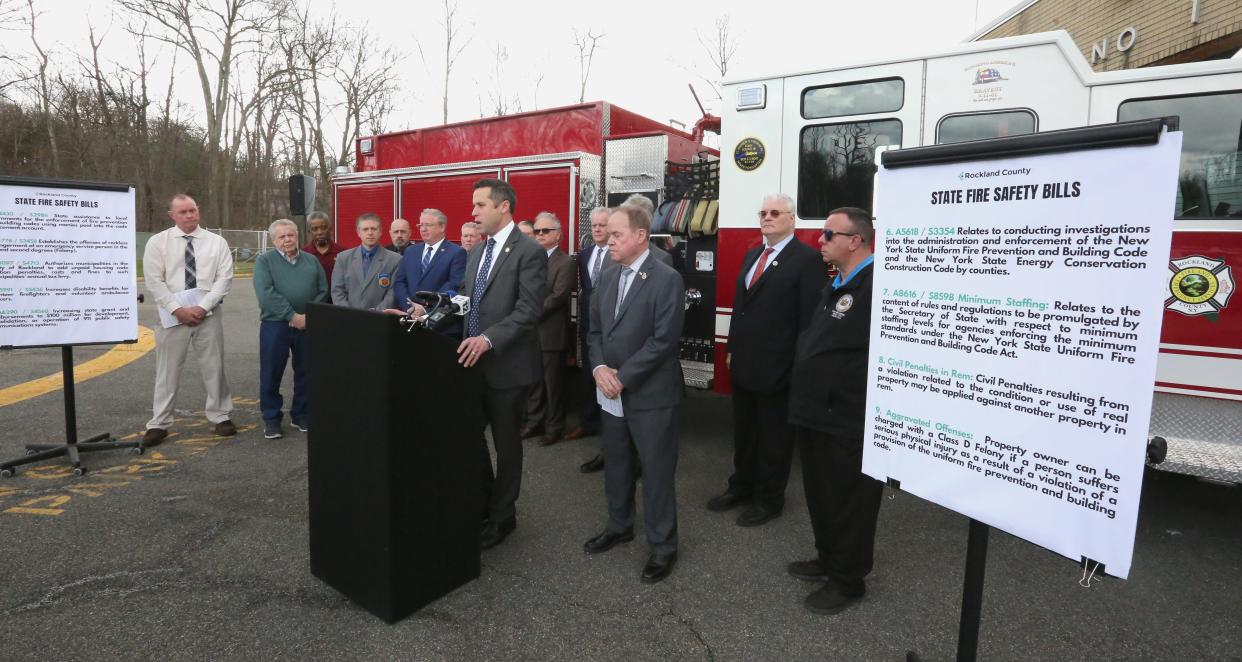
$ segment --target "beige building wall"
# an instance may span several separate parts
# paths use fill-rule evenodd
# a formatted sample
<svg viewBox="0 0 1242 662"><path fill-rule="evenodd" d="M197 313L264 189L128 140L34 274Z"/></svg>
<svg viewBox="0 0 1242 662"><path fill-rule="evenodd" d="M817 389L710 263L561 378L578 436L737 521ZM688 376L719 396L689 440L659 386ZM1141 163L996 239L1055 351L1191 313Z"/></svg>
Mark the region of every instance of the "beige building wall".
<svg viewBox="0 0 1242 662"><path fill-rule="evenodd" d="M1242 48L1242 0L1198 0L1198 22L1191 23L1195 0L1040 0L977 39L999 38L1062 29L1066 30L1095 70L1104 71L1203 60ZM1128 28L1135 28L1137 37L1127 52L1118 50L1118 37ZM1093 58L1093 46L1105 41L1105 59Z"/></svg>

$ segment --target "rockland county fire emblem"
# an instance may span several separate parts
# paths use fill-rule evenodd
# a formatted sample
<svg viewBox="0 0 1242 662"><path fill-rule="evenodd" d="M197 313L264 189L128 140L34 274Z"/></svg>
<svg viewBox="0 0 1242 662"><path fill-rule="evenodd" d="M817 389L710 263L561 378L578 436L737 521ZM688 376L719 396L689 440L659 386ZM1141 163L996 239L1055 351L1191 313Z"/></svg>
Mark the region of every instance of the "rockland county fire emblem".
<svg viewBox="0 0 1242 662"><path fill-rule="evenodd" d="M1220 310L1226 307L1235 287L1230 267L1226 265L1224 260L1215 260L1197 255L1170 261L1169 297L1165 302L1165 308L1190 316L1199 315L1216 316Z"/></svg>

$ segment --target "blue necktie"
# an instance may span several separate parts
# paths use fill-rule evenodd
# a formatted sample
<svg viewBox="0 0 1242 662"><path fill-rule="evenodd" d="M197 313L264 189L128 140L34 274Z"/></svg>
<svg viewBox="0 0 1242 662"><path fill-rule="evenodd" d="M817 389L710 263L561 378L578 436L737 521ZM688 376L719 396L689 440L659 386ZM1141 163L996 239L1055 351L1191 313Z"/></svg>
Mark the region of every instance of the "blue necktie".
<svg viewBox="0 0 1242 662"><path fill-rule="evenodd" d="M484 255L476 276L471 299L471 308L467 320L467 337L474 337L480 334L479 306L487 281L492 262L493 250L495 243L494 238L489 238L486 243Z"/></svg>
<svg viewBox="0 0 1242 662"><path fill-rule="evenodd" d="M422 259L422 270L424 273L427 271L429 264L431 260L432 250L430 246L427 246Z"/></svg>

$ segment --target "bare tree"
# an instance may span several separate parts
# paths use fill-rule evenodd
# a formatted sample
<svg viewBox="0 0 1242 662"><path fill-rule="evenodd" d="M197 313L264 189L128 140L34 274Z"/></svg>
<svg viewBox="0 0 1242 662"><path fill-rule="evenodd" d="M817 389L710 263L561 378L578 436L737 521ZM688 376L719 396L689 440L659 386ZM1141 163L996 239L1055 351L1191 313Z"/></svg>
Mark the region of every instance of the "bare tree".
<svg viewBox="0 0 1242 662"><path fill-rule="evenodd" d="M577 59L579 64L580 80L580 90L579 103L585 102L585 92L589 78L594 55L600 41L605 37L605 33L595 34L592 29L588 28L584 34L574 28L574 43L578 51Z"/></svg>
<svg viewBox="0 0 1242 662"><path fill-rule="evenodd" d="M17 57L6 52L0 50L0 99L8 98L8 90L31 80L32 76L23 69L21 60ZM0 34L7 31L17 32L23 28L22 7L14 0L0 0Z"/></svg>
<svg viewBox="0 0 1242 662"><path fill-rule="evenodd" d="M731 32L730 16L726 14L716 18L714 26L716 31L706 38L696 30L696 37L708 58L711 70L710 77L702 76L703 80L711 87L717 99L721 98L721 83L726 76L731 62L737 51L739 43L738 35Z"/></svg>
<svg viewBox="0 0 1242 662"><path fill-rule="evenodd" d="M490 79L485 85L481 85L487 92L487 111L492 116L502 116L522 111L522 105L520 95L515 91L511 96L508 91L508 83L507 66L509 55L507 49L496 43L493 53L493 63L490 75ZM483 99L480 95L480 116L484 116Z"/></svg>
<svg viewBox="0 0 1242 662"><path fill-rule="evenodd" d="M27 16L30 38L34 51L34 78L37 97L46 134L49 142L52 173L60 175L60 152L53 119L52 96L49 73L50 59L37 37L36 21L40 13L35 11L34 0L27 0Z"/></svg>
<svg viewBox="0 0 1242 662"><path fill-rule="evenodd" d="M240 62L257 51L265 34L269 32L285 11L288 3L284 0L116 0L119 5L136 16L148 19L164 29L153 38L166 42L190 56L199 80L206 121L205 141L211 165L210 195L214 198L224 195L228 185L226 126L230 119L230 108L236 97L231 87L236 80L235 69ZM220 223L228 226L229 205L227 199L218 199L221 213Z"/></svg>
<svg viewBox="0 0 1242 662"><path fill-rule="evenodd" d="M443 0L443 20L440 24L443 31L443 64L442 122L448 124L449 100L449 88L452 72L457 61L473 38L473 34L466 34L462 19L459 15L460 8L457 0ZM429 66L428 61L424 53L420 40L416 39L415 43L425 67Z"/></svg>

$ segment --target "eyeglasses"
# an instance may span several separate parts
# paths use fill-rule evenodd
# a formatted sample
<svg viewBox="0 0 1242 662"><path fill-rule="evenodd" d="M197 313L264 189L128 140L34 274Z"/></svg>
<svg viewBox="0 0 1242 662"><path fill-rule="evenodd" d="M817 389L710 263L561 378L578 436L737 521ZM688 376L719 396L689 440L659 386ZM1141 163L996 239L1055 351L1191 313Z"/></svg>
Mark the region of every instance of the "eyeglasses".
<svg viewBox="0 0 1242 662"><path fill-rule="evenodd" d="M823 237L825 242L830 242L834 237L839 235L844 236L862 237L862 235L858 233L851 233L835 231L831 229L823 229Z"/></svg>
<svg viewBox="0 0 1242 662"><path fill-rule="evenodd" d="M793 213L788 211L774 210L760 210L758 213L758 217L761 219L770 216L774 218L779 218L783 214L789 214Z"/></svg>
<svg viewBox="0 0 1242 662"><path fill-rule="evenodd" d="M558 231L554 228L536 228L533 230L534 234L541 235L550 233Z"/></svg>

